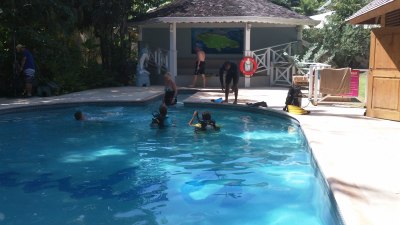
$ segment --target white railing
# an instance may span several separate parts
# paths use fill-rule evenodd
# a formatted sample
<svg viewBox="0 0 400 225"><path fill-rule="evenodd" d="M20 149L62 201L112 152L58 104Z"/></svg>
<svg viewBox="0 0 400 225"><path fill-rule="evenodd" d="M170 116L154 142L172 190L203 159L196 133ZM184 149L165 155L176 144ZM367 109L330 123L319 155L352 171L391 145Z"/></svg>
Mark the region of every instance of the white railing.
<svg viewBox="0 0 400 225"><path fill-rule="evenodd" d="M290 86L292 85L292 78L293 74L303 75L308 76L310 82L309 93L309 99L315 98L315 97L319 91L319 86L311 86L314 82L314 77L310 75L312 75L314 71L318 71L324 68L330 68L330 65L319 63L300 62L296 63L292 56L293 46L299 44L299 40L295 42L292 42L261 49L252 51L252 57L256 60L258 68L256 73L265 72L270 76L271 85Z"/></svg>
<svg viewBox="0 0 400 225"><path fill-rule="evenodd" d="M169 67L169 51L167 50L158 48L158 49L153 50L149 50L149 59L148 63L151 65L156 67L157 69L157 73L160 75L162 72L162 70L167 71L168 71Z"/></svg>
<svg viewBox="0 0 400 225"><path fill-rule="evenodd" d="M289 86L292 84L292 80L293 70L295 69L295 65L291 63L286 63L282 62L280 63L274 63L274 64L271 68L272 72L271 73L271 81L273 85L288 86Z"/></svg>
<svg viewBox="0 0 400 225"><path fill-rule="evenodd" d="M291 57L293 45L300 43L297 40L296 42L292 42L252 51L252 57L256 60L258 69L257 69L256 73L260 73L266 71L268 76L270 74L271 84L276 85L290 86L292 83L292 75L295 71L295 67L294 62L290 62L285 55L286 52Z"/></svg>

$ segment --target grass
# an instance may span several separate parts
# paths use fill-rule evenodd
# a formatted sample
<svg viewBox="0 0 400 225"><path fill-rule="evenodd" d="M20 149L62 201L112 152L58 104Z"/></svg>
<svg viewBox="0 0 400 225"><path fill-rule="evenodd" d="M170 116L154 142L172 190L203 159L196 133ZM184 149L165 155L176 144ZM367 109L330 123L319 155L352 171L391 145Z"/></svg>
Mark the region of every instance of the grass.
<svg viewBox="0 0 400 225"><path fill-rule="evenodd" d="M359 79L359 91L358 98L361 102L365 102L366 93L364 92L366 92L367 78L368 72L363 72L365 73L361 73Z"/></svg>

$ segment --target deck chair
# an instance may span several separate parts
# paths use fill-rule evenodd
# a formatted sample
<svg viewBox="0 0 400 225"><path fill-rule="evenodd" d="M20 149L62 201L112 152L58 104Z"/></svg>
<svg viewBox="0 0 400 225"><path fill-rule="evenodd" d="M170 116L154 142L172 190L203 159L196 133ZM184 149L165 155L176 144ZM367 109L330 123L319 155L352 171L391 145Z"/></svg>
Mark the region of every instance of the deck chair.
<svg viewBox="0 0 400 225"><path fill-rule="evenodd" d="M309 92L309 99L312 101L313 105L317 105L317 103L322 101L329 97L337 96L341 97L351 92L350 86L351 88L351 68L344 68L338 69L324 68L322 69L313 71L313 76L310 83Z"/></svg>
<svg viewBox="0 0 400 225"><path fill-rule="evenodd" d="M349 93L350 91L351 72L351 68L344 68L340 69L325 69L321 70L320 77L320 92L321 94L332 95L344 95Z"/></svg>

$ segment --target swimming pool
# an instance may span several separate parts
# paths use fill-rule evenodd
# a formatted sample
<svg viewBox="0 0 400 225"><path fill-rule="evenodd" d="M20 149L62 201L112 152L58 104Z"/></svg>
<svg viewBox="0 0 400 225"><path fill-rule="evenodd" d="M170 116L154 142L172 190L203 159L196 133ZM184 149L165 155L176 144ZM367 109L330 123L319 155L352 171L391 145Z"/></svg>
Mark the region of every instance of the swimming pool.
<svg viewBox="0 0 400 225"><path fill-rule="evenodd" d="M295 121L282 117L253 112L245 112L226 109L210 109L214 118L222 127L220 132L196 133L187 124L195 108L179 106L169 109L169 115L177 126L165 129L150 129L151 112L157 110L157 105L141 107L102 107L88 106L0 115L0 223L10 225L64 225L75 224L98 225L192 224L267 225L334 225L341 224L336 211L330 200L329 194L311 156L308 144L301 129ZM91 117L90 121L79 122L72 119L75 110L81 110Z"/></svg>

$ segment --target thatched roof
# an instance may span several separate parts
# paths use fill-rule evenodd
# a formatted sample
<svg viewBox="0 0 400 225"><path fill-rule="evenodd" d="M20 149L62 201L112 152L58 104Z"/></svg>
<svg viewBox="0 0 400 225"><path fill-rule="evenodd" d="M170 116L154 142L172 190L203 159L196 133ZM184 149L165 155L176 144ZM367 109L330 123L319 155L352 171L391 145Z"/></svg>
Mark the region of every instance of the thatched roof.
<svg viewBox="0 0 400 225"><path fill-rule="evenodd" d="M400 1L398 0L375 0L373 1L362 8L346 20L353 24L375 24L379 23L379 20L378 20L380 16L393 11L396 10L400 9Z"/></svg>
<svg viewBox="0 0 400 225"><path fill-rule="evenodd" d="M141 17L134 20L133 23L170 23L174 22L179 23L220 23L241 22L264 23L299 25L315 25L319 23L307 17L273 3L267 0L206 0L176 0L171 3L152 11Z"/></svg>

